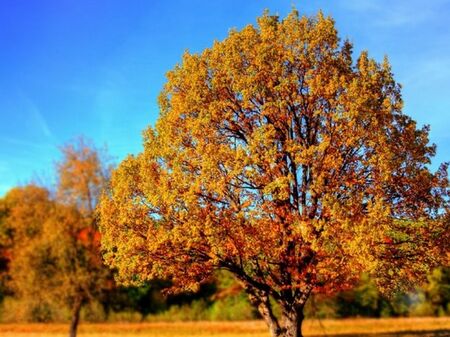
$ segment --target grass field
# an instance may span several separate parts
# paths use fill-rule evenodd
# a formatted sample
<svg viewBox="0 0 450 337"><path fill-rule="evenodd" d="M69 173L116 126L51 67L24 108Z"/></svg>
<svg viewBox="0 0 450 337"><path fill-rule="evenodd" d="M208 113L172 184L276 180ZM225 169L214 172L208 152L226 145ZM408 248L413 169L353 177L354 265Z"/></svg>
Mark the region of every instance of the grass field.
<svg viewBox="0 0 450 337"><path fill-rule="evenodd" d="M141 323L81 324L79 331L80 337L181 337L211 336L220 337L268 337L268 333L263 322L259 321L249 321L247 322L209 322ZM401 337L450 337L450 317L448 318L411 318L389 319L357 319L335 320L309 320L304 323L304 336L328 336L351 337L364 336ZM61 324L0 324L0 336L5 337L61 337L67 335L67 325Z"/></svg>

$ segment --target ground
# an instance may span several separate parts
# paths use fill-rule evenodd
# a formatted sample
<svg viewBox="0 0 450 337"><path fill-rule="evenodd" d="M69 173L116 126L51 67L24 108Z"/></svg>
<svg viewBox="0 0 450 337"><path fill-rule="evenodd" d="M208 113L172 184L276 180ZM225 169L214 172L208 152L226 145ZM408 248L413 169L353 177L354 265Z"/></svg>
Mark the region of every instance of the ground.
<svg viewBox="0 0 450 337"><path fill-rule="evenodd" d="M222 337L267 337L268 333L263 322L259 321L247 321L245 322L212 322L140 323L81 324L79 332L79 337L197 337L209 336ZM304 336L310 336L369 337L375 336L386 337L450 337L450 317L445 318L409 318L387 319L357 319L335 320L309 320L304 323ZM66 337L68 325L63 324L0 324L0 336L5 337Z"/></svg>

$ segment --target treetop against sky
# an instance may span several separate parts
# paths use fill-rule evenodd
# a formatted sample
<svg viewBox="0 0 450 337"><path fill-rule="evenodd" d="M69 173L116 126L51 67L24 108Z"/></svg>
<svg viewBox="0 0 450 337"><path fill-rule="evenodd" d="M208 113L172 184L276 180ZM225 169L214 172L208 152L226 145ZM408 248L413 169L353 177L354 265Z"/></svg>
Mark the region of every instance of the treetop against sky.
<svg viewBox="0 0 450 337"><path fill-rule="evenodd" d="M450 11L450 2L445 0L436 0L425 3L418 1L360 1L352 0L304 2L296 1L223 1L219 2L199 1L127 1L126 5L120 1L31 1L21 2L6 0L0 3L0 145L0 195L13 186L26 181L35 173L46 174L58 158L57 146L81 134L93 139L98 144L108 144L111 153L120 160L128 153L138 153L141 149L141 131L149 124L154 124L159 112L157 97L165 81L165 73L177 63L186 49L196 53L211 46L213 41L225 39L230 28L242 29L246 24L253 22L266 8L284 18L294 4L301 14L314 15L319 9L334 18L341 37L351 39L355 46L355 52L365 49L370 50L370 56L380 61L387 54L397 81L403 85L404 111L421 124L431 124L430 138L438 147L433 167L450 158L450 140L448 136L450 108L450 31L446 24Z"/></svg>

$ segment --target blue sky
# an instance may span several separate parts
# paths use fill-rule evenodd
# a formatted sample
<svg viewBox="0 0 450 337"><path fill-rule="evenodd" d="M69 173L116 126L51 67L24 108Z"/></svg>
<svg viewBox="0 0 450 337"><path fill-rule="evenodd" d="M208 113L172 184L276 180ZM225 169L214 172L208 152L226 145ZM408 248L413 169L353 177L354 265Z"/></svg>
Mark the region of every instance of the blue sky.
<svg viewBox="0 0 450 337"><path fill-rule="evenodd" d="M440 162L450 160L450 36L448 20L450 16L450 1L444 0L417 1L349 0L325 1L259 0L247 1L217 0L192 1L82 0L0 0L0 196L14 185L24 183L37 176L51 177L54 162L59 158L58 146L80 135L85 135L100 146L106 144L118 163L127 153L138 153L141 149L141 131L148 125L154 123L158 115L157 96L165 80L165 73L177 63L185 49L195 52L210 46L213 41L225 38L230 28L240 28L255 21L265 8L282 16L286 15L294 4L302 14L314 14L320 9L334 17L341 37L350 39L354 44L356 53L364 48L379 61L387 53L392 64L396 80L404 85L405 111L421 124L431 124L431 140L438 145L438 154L433 163L434 168Z"/></svg>

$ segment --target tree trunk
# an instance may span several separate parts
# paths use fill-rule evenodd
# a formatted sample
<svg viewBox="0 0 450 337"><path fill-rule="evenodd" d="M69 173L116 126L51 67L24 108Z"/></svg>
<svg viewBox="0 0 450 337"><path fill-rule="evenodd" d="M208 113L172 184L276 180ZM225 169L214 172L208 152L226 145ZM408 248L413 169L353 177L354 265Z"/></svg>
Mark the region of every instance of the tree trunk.
<svg viewBox="0 0 450 337"><path fill-rule="evenodd" d="M273 320L274 319L268 319L268 317L263 315L264 319L268 325L272 337L302 337L302 325L304 318L303 307L292 308L292 307L287 310L286 309L282 310L282 316L279 325L277 319Z"/></svg>
<svg viewBox="0 0 450 337"><path fill-rule="evenodd" d="M273 310L268 291L259 289L244 282L244 288L249 296L250 303L258 310L268 327L272 337L302 337L302 325L304 318L303 309L311 290L309 288L294 301L291 299L278 298L278 303L281 309L281 317L277 317L273 311Z"/></svg>
<svg viewBox="0 0 450 337"><path fill-rule="evenodd" d="M246 290L249 296L249 299L252 305L256 307L264 320L268 326L270 333L272 337L276 337L280 336L281 331L277 317L273 313L271 304L269 296L260 292L259 294L255 289L248 287Z"/></svg>
<svg viewBox="0 0 450 337"><path fill-rule="evenodd" d="M69 332L69 337L76 337L77 333L77 331L80 315L82 301L80 299L76 299L73 308L72 315Z"/></svg>
<svg viewBox="0 0 450 337"><path fill-rule="evenodd" d="M282 310L282 316L280 320L273 315L270 308L261 304L258 308L261 315L267 324L272 337L302 337L302 325L304 318L303 310L303 306L294 308L290 307Z"/></svg>
<svg viewBox="0 0 450 337"><path fill-rule="evenodd" d="M282 327L283 325L282 331L279 337L302 337L302 325L304 318L303 311L303 307L299 308L293 308L286 312L285 310L283 313L283 318Z"/></svg>

